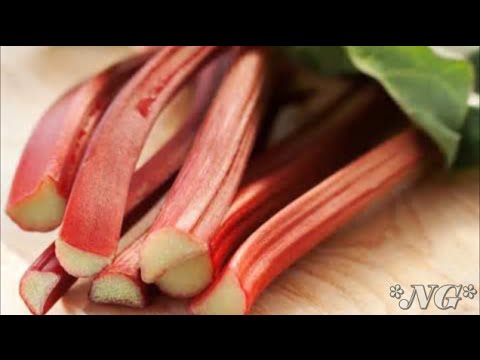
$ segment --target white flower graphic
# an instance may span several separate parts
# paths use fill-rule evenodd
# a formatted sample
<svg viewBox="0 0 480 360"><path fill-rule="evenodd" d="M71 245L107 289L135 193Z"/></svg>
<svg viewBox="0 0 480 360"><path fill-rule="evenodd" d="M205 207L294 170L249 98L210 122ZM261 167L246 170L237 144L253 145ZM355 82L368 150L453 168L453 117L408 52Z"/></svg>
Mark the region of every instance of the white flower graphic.
<svg viewBox="0 0 480 360"><path fill-rule="evenodd" d="M391 286L390 289L390 295L393 299L394 298L400 299L404 293L404 291L399 284L394 285L396 286Z"/></svg>
<svg viewBox="0 0 480 360"><path fill-rule="evenodd" d="M477 293L477 291L471 283L470 285L466 286L463 287L463 296L466 298L473 299Z"/></svg>

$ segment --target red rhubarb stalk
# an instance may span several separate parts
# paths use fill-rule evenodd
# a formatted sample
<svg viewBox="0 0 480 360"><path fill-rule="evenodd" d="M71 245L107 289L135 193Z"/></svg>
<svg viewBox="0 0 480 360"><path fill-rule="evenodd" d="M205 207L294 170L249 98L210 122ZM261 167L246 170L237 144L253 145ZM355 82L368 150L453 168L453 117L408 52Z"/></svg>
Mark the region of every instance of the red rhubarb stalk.
<svg viewBox="0 0 480 360"><path fill-rule="evenodd" d="M94 278L90 292L90 298L93 302L105 304L115 304L138 308L144 307L148 304L150 291L148 291L148 287L140 276L140 253L146 234L144 234L123 251L112 263L104 269ZM250 137L249 142L254 141ZM161 209L165 206L164 202Z"/></svg>
<svg viewBox="0 0 480 360"><path fill-rule="evenodd" d="M252 149L262 111L261 107L264 100L264 94L266 74L266 56L263 49L253 48L241 52L227 74L198 134L181 171L166 199L158 218L142 243L140 258L141 275L144 282L158 284L165 293L180 297L188 296L198 291L189 278L184 276L186 268L196 267L199 277L210 277L212 269L208 261L208 244L221 222L237 190ZM171 273L179 280L180 286L168 283Z"/></svg>
<svg viewBox="0 0 480 360"><path fill-rule="evenodd" d="M291 138L281 142L254 161L250 167L243 185L222 224L210 243L210 260L215 273L220 271L228 255L261 225L277 212L306 191L360 154L366 151L374 144L379 143L386 133L399 125L399 121L394 118L397 113L397 109L377 86L368 85L358 90L348 98L336 104L336 109L326 114L319 122L306 126ZM384 117L388 117L392 120L385 124ZM196 274L192 272L191 277L195 278Z"/></svg>
<svg viewBox="0 0 480 360"><path fill-rule="evenodd" d="M178 171L183 163L198 127L217 88L223 70L218 63L214 62L200 73L195 83L195 95L189 116L181 125L178 131L156 152L152 158L136 171L131 181L122 233L126 233L131 226L136 223L137 219L141 218L166 190L162 185ZM30 267L22 278L20 286L20 295L32 313L38 315L44 314L64 295L77 279L66 272L61 266L55 254L55 247L53 243L44 251ZM170 111L176 112L175 108L168 107L165 111L167 117ZM145 209L143 203L148 203ZM129 246L124 244L124 248Z"/></svg>
<svg viewBox="0 0 480 360"><path fill-rule="evenodd" d="M95 276L90 289L89 298L92 302L102 304L112 304L136 308L144 308L150 301L150 294L149 287L141 279L139 271L139 263L140 251L145 235L144 234L127 248L108 266Z"/></svg>
<svg viewBox="0 0 480 360"><path fill-rule="evenodd" d="M77 278L68 274L61 265L55 254L55 243L52 243L32 264L25 273L22 278L20 284L20 296L31 312L35 315L42 315L48 312L51 308L69 289L76 282ZM138 197L131 195L129 205L126 212L125 219L132 217L136 218L140 218L146 213L145 209L138 209L138 205L152 196L152 202L155 202L160 196L152 195L155 178L159 192L163 193L167 190L162 185L180 168L181 162L173 172L163 170L162 166L165 160L162 149L148 162L152 165L156 163L157 167L151 166L149 168L156 173L149 173L145 172L143 167L138 170L134 176L136 186L141 186L144 190L139 192L135 189L131 189L130 194L138 194ZM134 223L129 222L129 227L124 226L122 230L124 235ZM175 150L173 156L180 158ZM145 180L145 183L142 182L142 176ZM178 148L182 151L181 147Z"/></svg>
<svg viewBox="0 0 480 360"><path fill-rule="evenodd" d="M78 172L66 209L60 236L56 243L56 255L62 266L69 274L78 277L86 277L95 275L111 262L116 252L124 213L127 203L129 185L137 162L144 144L156 118L179 89L218 48L209 46L193 47L174 46L163 48L149 61L135 75L120 92L104 115L100 125L90 143Z"/></svg>
<svg viewBox="0 0 480 360"><path fill-rule="evenodd" d="M210 262L215 273L219 270L227 255L241 242L273 214L341 165L354 155L361 152L372 142L381 137L379 129L384 119L379 116L372 117L370 113L384 114L383 108L390 113L396 111L379 88L366 87L352 96L350 100L340 101L343 95L330 99L337 104L338 110L329 114L319 123L307 126L300 132L272 148L255 160L248 168L245 177L247 181L243 184L221 226L211 241L209 249ZM134 307L144 307L149 301L147 287L140 277L139 270L139 253L144 236L121 255L93 280L89 298L96 303L124 305ZM198 276L204 274L194 266L184 267L182 278L188 278L194 288L202 289L211 282L212 276ZM332 152L339 156L329 156Z"/></svg>
<svg viewBox="0 0 480 360"><path fill-rule="evenodd" d="M149 194L158 187L159 179L166 180L179 170L185 159L191 146L200 125L217 90L222 77L225 71L224 67L224 63L229 61L227 56L223 56L207 65L200 73L195 81L195 94L189 117L182 124L180 128L171 139L162 146L160 150L136 172L130 183L130 188L127 200L127 209L132 209Z"/></svg>
<svg viewBox="0 0 480 360"><path fill-rule="evenodd" d="M422 172L428 162L430 148L419 134L412 130L407 130L387 141L333 175L283 209L261 227L238 249L221 274L209 288L192 302L190 308L193 314L245 314L249 312L253 304L262 291L280 274L300 258L375 201L390 193L394 188Z"/></svg>
<svg viewBox="0 0 480 360"><path fill-rule="evenodd" d="M146 61L153 53L149 52L130 58L111 67L70 90L51 106L40 120L33 132L25 148L17 169L10 193L7 208L7 213L22 229L32 231L49 231L54 229L61 223L64 213L66 203L79 165L90 137L104 112L121 87Z"/></svg>

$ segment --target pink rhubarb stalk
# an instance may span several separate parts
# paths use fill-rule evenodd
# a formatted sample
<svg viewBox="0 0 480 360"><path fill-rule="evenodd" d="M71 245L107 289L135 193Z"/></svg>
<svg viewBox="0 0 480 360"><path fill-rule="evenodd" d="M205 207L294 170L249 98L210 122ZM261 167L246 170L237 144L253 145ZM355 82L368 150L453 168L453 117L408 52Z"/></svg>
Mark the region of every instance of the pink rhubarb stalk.
<svg viewBox="0 0 480 360"><path fill-rule="evenodd" d="M348 100L341 101L343 94L331 99L337 106L337 111L328 112L321 121L304 127L302 131L290 137L261 155L248 167L244 182L222 224L211 241L209 249L210 262L213 269L212 276L201 276L205 274L195 266L184 267L183 274L196 289L202 289L210 283L214 274L219 271L228 254L240 243L273 214L315 184L321 179L381 138L384 130L379 131L385 118L371 115L391 114L397 111L378 88L369 86L361 89ZM139 253L144 236L128 249L94 279L90 293L90 299L98 303L124 305L134 307L144 307L149 301L148 296L151 292L139 276ZM313 113L304 116L316 116L316 109ZM389 127L393 127L396 122L392 121ZM323 108L318 115L322 116ZM339 156L331 156L332 152Z"/></svg>
<svg viewBox="0 0 480 360"><path fill-rule="evenodd" d="M400 184L422 172L429 159L430 148L419 134L412 130L407 130L387 141L333 175L283 209L263 225L238 249L221 274L209 288L192 302L190 308L193 314L245 314L249 312L256 299L270 283L296 261L375 201L385 196Z"/></svg>
<svg viewBox="0 0 480 360"><path fill-rule="evenodd" d="M221 222L237 190L251 152L262 113L267 68L265 51L257 48L250 48L240 52L236 60L227 74L196 138L185 164L167 197L158 218L142 243L140 258L141 274L143 281L147 283L156 283L161 289L169 294L181 297L190 295L197 291L189 278L183 276L186 268L197 267L200 277L209 276L212 270L205 257L208 252L208 244ZM171 276L181 278L179 286L169 286Z"/></svg>
<svg viewBox="0 0 480 360"><path fill-rule="evenodd" d="M369 85L358 89L347 98L337 103L335 109L324 115L320 121L304 126L302 130L273 147L253 161L249 168L243 184L221 226L210 243L210 261L214 270L214 275L220 271L230 253L268 219L285 206L339 168L381 141L387 132L400 125L395 116L398 111L381 90L375 86ZM385 124L384 117L388 117L392 120ZM196 274L192 272L190 276L195 279ZM210 278L204 287L214 279Z"/></svg>
<svg viewBox="0 0 480 360"><path fill-rule="evenodd" d="M122 233L124 233L144 215L148 210L166 190L163 185L178 172L187 154L199 125L217 88L221 76L224 71L216 61L203 70L195 81L195 94L189 116L180 126L176 133L155 153L153 157L135 172L130 185ZM44 314L62 297L75 282L77 278L68 274L61 266L55 254L55 246L53 243L39 256L26 272L22 278L20 285L20 294L23 300L33 314L39 315ZM167 117L170 108L166 109ZM142 206L148 201L147 207Z"/></svg>
<svg viewBox="0 0 480 360"><path fill-rule="evenodd" d="M101 117L113 98L124 84L148 59L154 53L150 51L133 57L119 63L96 75L71 89L50 107L40 120L33 132L25 148L18 166L11 189L7 206L7 213L23 230L47 232L54 229L61 223L64 213L66 203L71 190L76 173L90 138Z"/></svg>
<svg viewBox="0 0 480 360"><path fill-rule="evenodd" d="M129 185L144 144L156 118L180 88L219 47L205 46L195 47L174 46L163 48L141 68L120 92L102 118L101 123L89 145L79 170L67 205L59 239L56 242L56 255L62 266L69 274L78 277L88 277L96 274L111 262L115 254L120 234L124 212L127 204Z"/></svg>

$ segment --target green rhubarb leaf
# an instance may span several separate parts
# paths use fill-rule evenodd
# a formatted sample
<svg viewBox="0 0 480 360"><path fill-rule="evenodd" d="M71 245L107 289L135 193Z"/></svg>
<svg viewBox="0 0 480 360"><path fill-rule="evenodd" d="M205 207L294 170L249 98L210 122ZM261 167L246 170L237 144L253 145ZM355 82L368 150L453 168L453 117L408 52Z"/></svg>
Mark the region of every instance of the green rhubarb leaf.
<svg viewBox="0 0 480 360"><path fill-rule="evenodd" d="M476 77L475 84L475 91L478 92L479 90L479 83L480 69L479 58L480 52L477 50L470 58L470 59L473 64L475 71L475 79Z"/></svg>
<svg viewBox="0 0 480 360"><path fill-rule="evenodd" d="M480 115L478 104L474 106L470 106L466 121L462 133L462 139L457 160L455 164L455 168L462 168L474 166L480 164Z"/></svg>
<svg viewBox="0 0 480 360"><path fill-rule="evenodd" d="M377 80L408 116L418 128L422 130L434 141L445 156L446 162L449 166L454 163L458 150L467 113L467 100L473 86L473 70L471 65L468 61L443 58L435 54L428 46L346 46L342 47L285 47L286 53L318 71L325 71L329 74L353 73L351 65L360 72Z"/></svg>
<svg viewBox="0 0 480 360"><path fill-rule="evenodd" d="M473 72L471 66L465 61L442 58L433 53L430 48L421 46L406 46L370 47L348 46L348 52L352 61L359 70L377 80L417 126L428 134L439 147L445 156L448 165L452 165L455 161L468 108L467 104L473 81Z"/></svg>
<svg viewBox="0 0 480 360"><path fill-rule="evenodd" d="M335 75L341 73L343 74L358 73L358 71L350 60L345 47L339 46L291 46L282 48L292 59L296 60L305 66L323 75Z"/></svg>

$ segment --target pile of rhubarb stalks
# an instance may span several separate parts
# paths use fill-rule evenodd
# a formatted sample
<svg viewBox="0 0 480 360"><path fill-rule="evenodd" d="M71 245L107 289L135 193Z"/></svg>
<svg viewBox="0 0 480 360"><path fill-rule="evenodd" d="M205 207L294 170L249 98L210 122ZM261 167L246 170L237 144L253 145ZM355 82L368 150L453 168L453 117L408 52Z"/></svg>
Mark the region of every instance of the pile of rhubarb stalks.
<svg viewBox="0 0 480 360"><path fill-rule="evenodd" d="M438 157L436 150L408 121L378 85L364 78L320 79L262 47L170 46L149 47L72 87L47 110L34 130L20 160L7 204L7 214L25 231L48 232L60 227L58 238L40 255L23 276L20 285L20 295L32 314L45 314L74 284L78 278L92 278L89 297L92 302L138 308L146 307L153 297L160 295L189 300L188 311L194 314L247 314L264 289L295 262L359 214L425 173ZM186 115L167 140L158 145L154 153L139 167L139 159L153 127L166 127L169 112L178 97L190 92ZM140 222L142 230L134 239L124 241L122 235Z"/></svg>

